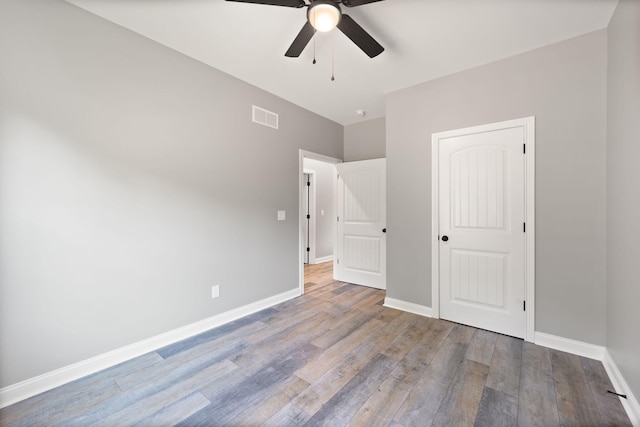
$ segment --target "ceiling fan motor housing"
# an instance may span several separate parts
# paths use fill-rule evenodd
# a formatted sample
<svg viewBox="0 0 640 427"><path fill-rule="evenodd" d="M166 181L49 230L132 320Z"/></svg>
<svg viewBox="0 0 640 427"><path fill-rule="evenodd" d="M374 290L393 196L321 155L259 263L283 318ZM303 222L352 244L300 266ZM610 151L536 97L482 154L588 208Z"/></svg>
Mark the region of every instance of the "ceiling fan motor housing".
<svg viewBox="0 0 640 427"><path fill-rule="evenodd" d="M338 25L342 17L342 13L338 2L331 0L315 0L317 1L312 1L307 10L307 20L317 31L324 32L330 31Z"/></svg>

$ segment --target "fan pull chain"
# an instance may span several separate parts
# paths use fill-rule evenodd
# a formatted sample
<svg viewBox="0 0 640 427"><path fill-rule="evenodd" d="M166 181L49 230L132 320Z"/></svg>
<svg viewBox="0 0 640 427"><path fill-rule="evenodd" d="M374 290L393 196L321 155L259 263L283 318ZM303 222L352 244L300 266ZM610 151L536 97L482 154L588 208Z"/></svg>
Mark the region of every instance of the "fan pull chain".
<svg viewBox="0 0 640 427"><path fill-rule="evenodd" d="M317 31L314 26L313 37L312 35L313 41L313 59L312 64L316 65L316 37ZM315 21L315 11L312 7L311 12L313 15L313 21Z"/></svg>
<svg viewBox="0 0 640 427"><path fill-rule="evenodd" d="M312 64L316 65L316 31L314 28L313 43L313 59Z"/></svg>
<svg viewBox="0 0 640 427"><path fill-rule="evenodd" d="M335 75L334 71L335 67L335 32L333 37L332 52L332 70L331 81L335 81Z"/></svg>

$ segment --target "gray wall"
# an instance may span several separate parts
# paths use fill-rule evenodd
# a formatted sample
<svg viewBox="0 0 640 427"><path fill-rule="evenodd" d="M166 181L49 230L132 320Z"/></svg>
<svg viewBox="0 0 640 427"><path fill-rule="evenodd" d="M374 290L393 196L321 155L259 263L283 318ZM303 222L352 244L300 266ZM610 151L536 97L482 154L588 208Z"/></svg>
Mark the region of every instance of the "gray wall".
<svg viewBox="0 0 640 427"><path fill-rule="evenodd" d="M605 345L605 203L606 105L606 29L399 91L387 96L386 124L387 136L388 275L387 284L389 297L431 307L431 234L431 133L535 115L537 152L536 161L536 330L599 345Z"/></svg>
<svg viewBox="0 0 640 427"><path fill-rule="evenodd" d="M315 180L316 208L314 213L316 222L316 258L320 258L334 255L334 250L333 246L334 242L335 220L336 216L335 211L336 198L334 194L334 179L336 172L335 165L311 159L304 158L304 167L315 171Z"/></svg>
<svg viewBox="0 0 640 427"><path fill-rule="evenodd" d="M3 1L0 7L0 285L0 388L5 386L208 317L298 287L298 148L339 158L343 151L343 127L59 0ZM281 114L279 132L250 122L252 103ZM220 299L210 299L213 284L221 284ZM276 210L286 210L287 221L276 222Z"/></svg>
<svg viewBox="0 0 640 427"><path fill-rule="evenodd" d="M640 312L637 305L640 300L640 283L637 270L640 257L640 192L638 188L640 181L640 170L638 166L640 155L640 2L629 0L621 0L608 27L608 99L607 208L607 347L630 387L636 398L640 398L640 340L637 328L640 323Z"/></svg>
<svg viewBox="0 0 640 427"><path fill-rule="evenodd" d="M386 157L386 145L385 118L382 117L344 126L344 161L355 161L382 158Z"/></svg>

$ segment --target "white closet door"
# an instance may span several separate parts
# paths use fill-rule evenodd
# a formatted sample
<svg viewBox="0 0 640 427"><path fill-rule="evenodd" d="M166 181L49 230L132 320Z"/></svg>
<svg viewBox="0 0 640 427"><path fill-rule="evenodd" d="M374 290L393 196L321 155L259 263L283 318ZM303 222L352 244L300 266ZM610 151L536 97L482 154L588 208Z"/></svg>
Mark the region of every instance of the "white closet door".
<svg viewBox="0 0 640 427"><path fill-rule="evenodd" d="M524 337L525 329L525 234L524 230L525 206L524 156L523 149L524 136L522 126L453 136L439 141L439 202L440 316L445 319L517 337Z"/></svg>

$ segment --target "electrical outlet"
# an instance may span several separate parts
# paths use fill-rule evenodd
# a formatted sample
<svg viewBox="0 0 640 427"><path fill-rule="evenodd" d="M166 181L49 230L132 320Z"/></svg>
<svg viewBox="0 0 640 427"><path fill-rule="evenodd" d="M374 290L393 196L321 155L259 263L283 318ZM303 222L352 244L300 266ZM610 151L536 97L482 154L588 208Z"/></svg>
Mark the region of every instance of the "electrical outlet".
<svg viewBox="0 0 640 427"><path fill-rule="evenodd" d="M277 217L278 221L284 221L286 218L286 212L284 211L277 211Z"/></svg>
<svg viewBox="0 0 640 427"><path fill-rule="evenodd" d="M212 294L211 295L212 299L218 298L220 296L220 292L219 290L220 286L218 285L214 285L211 289Z"/></svg>

